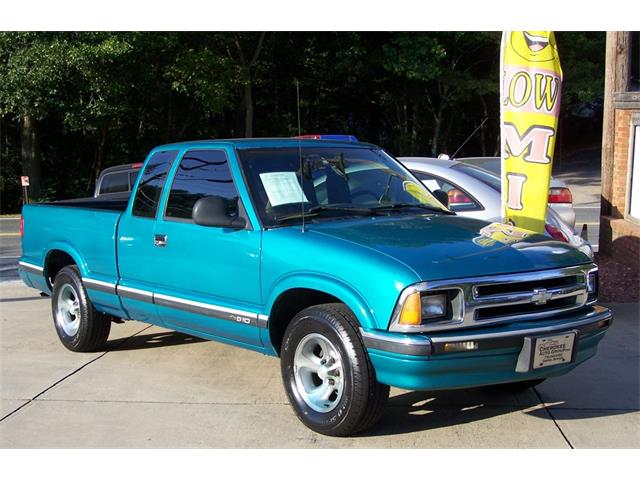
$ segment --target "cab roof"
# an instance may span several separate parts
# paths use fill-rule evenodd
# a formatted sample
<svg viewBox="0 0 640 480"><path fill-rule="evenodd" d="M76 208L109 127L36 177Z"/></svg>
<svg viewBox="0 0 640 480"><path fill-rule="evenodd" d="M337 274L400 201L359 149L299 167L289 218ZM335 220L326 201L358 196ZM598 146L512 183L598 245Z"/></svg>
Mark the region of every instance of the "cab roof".
<svg viewBox="0 0 640 480"><path fill-rule="evenodd" d="M279 138L247 138L219 139L188 141L162 145L158 146L154 150L169 148L203 148L221 146L231 146L237 149L283 148L290 147L329 147L352 148L381 148L371 143L329 140L300 139L285 137Z"/></svg>

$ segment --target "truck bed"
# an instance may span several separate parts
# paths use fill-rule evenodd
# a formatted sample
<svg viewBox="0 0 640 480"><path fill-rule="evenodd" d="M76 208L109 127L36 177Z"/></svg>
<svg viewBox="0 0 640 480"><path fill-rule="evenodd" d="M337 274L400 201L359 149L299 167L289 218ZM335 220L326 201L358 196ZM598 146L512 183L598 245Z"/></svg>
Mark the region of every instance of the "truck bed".
<svg viewBox="0 0 640 480"><path fill-rule="evenodd" d="M46 267L46 253L51 250L62 250L74 256L75 263L84 267L83 274L90 274L93 278L117 284L118 274L116 258L116 250L117 228L121 215L126 211L129 193L115 194L103 197L93 197L24 205L22 212L24 229L22 261L41 267Z"/></svg>
<svg viewBox="0 0 640 480"><path fill-rule="evenodd" d="M118 193L102 195L98 197L88 197L42 203L44 205L66 207L84 208L88 209L103 210L122 212L126 210L131 192L124 192L122 193Z"/></svg>

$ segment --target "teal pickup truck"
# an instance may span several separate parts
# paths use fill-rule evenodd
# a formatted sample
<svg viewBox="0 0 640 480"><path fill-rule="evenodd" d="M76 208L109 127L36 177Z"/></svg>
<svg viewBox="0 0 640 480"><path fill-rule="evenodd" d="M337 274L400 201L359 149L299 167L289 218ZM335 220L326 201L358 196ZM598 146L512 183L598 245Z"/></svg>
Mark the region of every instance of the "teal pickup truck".
<svg viewBox="0 0 640 480"><path fill-rule="evenodd" d="M189 142L159 146L150 152L131 194L28 205L23 208L23 254L18 265L25 284L51 295L54 326L63 345L74 352L103 349L113 322L133 319L280 357L283 383L295 413L307 427L326 435L345 436L371 427L381 417L391 386L414 390L452 389L494 384L523 389L552 376L563 375L592 356L612 321L611 311L597 305L598 269L586 255L565 243L507 225L458 217L439 201L442 192L430 192L412 174L381 148L367 143L297 139L238 139Z"/></svg>

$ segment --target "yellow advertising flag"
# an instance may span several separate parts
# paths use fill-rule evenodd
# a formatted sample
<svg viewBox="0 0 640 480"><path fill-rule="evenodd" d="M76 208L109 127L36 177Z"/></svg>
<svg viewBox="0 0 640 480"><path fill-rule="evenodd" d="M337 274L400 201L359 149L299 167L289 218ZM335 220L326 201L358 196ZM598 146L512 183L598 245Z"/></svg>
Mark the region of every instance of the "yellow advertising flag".
<svg viewBox="0 0 640 480"><path fill-rule="evenodd" d="M542 233L544 230L553 157L557 131L562 79L562 73L554 33L547 31L505 31L502 36L501 51L501 93L502 200L504 220L518 227Z"/></svg>

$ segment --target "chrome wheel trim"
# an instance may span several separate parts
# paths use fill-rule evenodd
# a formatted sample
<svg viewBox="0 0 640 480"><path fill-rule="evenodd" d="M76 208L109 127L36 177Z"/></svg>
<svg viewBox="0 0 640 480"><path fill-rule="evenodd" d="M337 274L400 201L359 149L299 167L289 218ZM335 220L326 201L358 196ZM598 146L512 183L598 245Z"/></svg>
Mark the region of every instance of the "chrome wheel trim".
<svg viewBox="0 0 640 480"><path fill-rule="evenodd" d="M57 300L55 320L58 327L62 329L66 335L73 337L77 332L80 326L81 314L79 302L79 297L74 287L70 284L64 284L58 293Z"/></svg>
<svg viewBox="0 0 640 480"><path fill-rule="evenodd" d="M325 413L334 409L339 403L342 397L344 388L344 375L342 359L338 350L329 339L319 333L311 333L302 338L296 348L294 356L294 366L295 387L300 396L307 405L316 412Z"/></svg>

